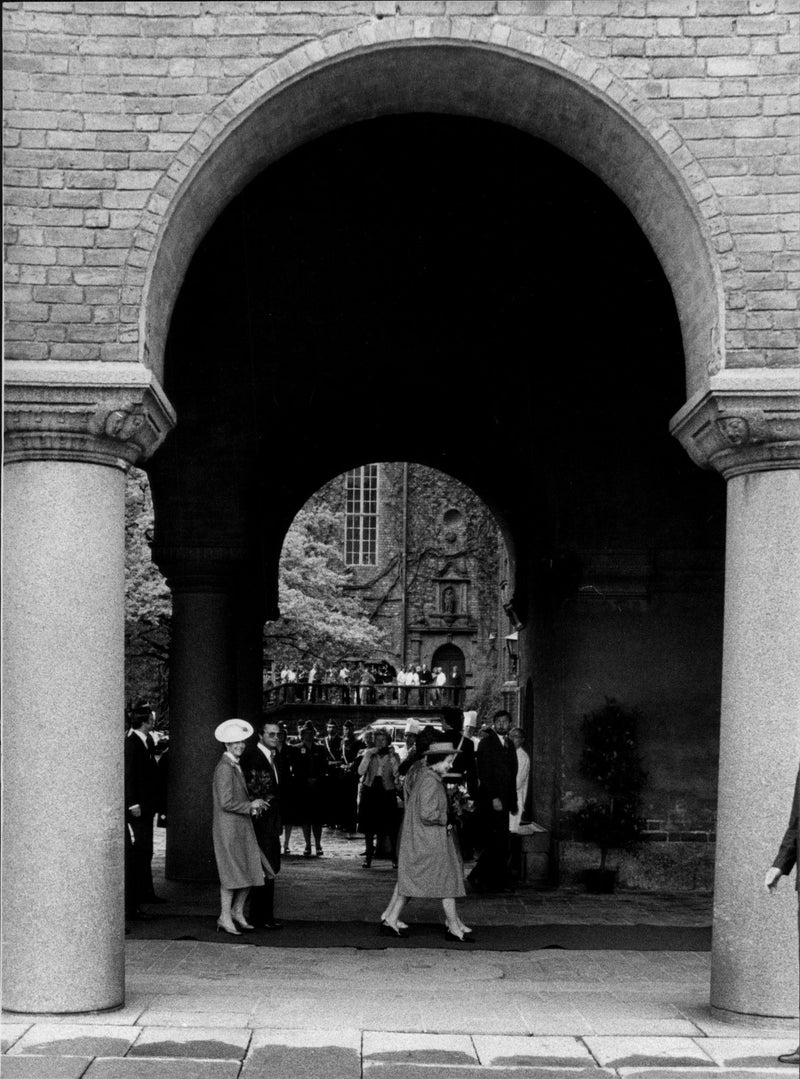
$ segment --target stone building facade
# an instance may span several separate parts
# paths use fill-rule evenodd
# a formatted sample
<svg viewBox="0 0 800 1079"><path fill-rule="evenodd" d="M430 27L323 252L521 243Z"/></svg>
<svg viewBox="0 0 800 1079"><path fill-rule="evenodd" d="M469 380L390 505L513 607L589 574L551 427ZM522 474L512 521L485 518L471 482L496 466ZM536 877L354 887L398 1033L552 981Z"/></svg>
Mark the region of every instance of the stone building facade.
<svg viewBox="0 0 800 1079"><path fill-rule="evenodd" d="M259 706L261 626L274 613L279 545L294 514L316 489L362 460L414 460L456 476L492 507L509 551L507 606L518 628L522 713L535 750L543 811L553 823L575 720L607 686L647 700L664 751L720 722L706 769L718 780L712 1004L717 1011L778 1019L797 1014L794 897L760 908L751 889L773 856L800 754L800 382L798 378L798 0L287 0L75 3L4 4L6 184L5 731L5 1005L23 1011L82 1011L118 1006L124 997L121 793L123 470L147 459L156 505L155 555L173 590L172 743L178 779L169 866L176 877L209 872L208 822L197 793L215 759L214 719ZM427 125L431 161L443 136L469 139L459 176L421 166L400 191L380 176L348 203L347 226L384 236L406 202L417 200L404 223L415 273L437 265L436 228L447 226L453 277L481 233L481 275L448 289L448 272L413 279L425 304L365 272L344 319L303 274L316 232L279 179L336 175L304 167L327 138L333 161L361 123L383 133L397 116ZM427 378L478 361L484 378L437 385L461 426L417 408L412 424L395 376L412 355ZM486 165L512 139L511 160L531 155L512 198ZM65 796L57 835L35 792L57 786ZM631 337L627 327L650 282L655 315ZM667 791L652 830L671 830L681 817ZM625 249L642 272L613 293ZM67 746L50 736L79 712L85 719ZM508 264L540 273L522 289L502 274ZM414 332L419 307L438 319L433 338ZM260 254L279 233L282 245L266 268Z"/></svg>
<svg viewBox="0 0 800 1079"><path fill-rule="evenodd" d="M396 667L414 664L443 667L448 676L455 665L465 685L470 687L469 702L482 704L484 712L502 700L502 683L508 672L498 649L498 633L506 627L507 617L498 618L502 562L505 554L502 535L488 507L466 485L429 467L412 463L386 462L357 468L327 484L311 501L321 500L339 515L339 542L355 588L364 599L372 621L384 631L386 645L380 652ZM347 503L347 489L361 489L365 480L375 483L374 521L348 523L358 516ZM364 551L346 541L346 529L374 529L375 545Z"/></svg>

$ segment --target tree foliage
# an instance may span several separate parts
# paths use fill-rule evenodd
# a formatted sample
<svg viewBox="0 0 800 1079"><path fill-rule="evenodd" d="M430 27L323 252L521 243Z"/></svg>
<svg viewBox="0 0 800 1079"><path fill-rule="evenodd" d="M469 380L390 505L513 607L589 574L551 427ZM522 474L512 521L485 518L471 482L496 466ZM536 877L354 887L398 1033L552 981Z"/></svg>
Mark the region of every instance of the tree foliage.
<svg viewBox="0 0 800 1079"><path fill-rule="evenodd" d="M131 469L126 479L125 522L125 627L126 697L129 702L139 696L147 696L162 715L166 709L167 665L171 611L171 597L166 581L152 560L150 547L153 536L153 509L148 479L143 471Z"/></svg>
<svg viewBox="0 0 800 1079"><path fill-rule="evenodd" d="M303 508L295 518L284 541L279 570L279 600L282 618L267 625L265 631L265 653L271 663L307 663L317 659L325 665L336 663L346 656L360 656L366 659L376 659L384 644L384 635L370 620L364 601L352 591L351 575L343 562L339 545L336 541L337 517L325 504L316 503L312 508Z"/></svg>

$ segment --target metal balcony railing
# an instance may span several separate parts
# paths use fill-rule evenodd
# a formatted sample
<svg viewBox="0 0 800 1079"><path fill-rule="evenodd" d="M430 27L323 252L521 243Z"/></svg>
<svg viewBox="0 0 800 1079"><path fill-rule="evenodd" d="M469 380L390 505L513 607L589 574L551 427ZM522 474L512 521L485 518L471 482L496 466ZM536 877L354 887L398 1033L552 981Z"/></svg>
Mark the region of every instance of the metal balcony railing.
<svg viewBox="0 0 800 1079"><path fill-rule="evenodd" d="M264 708L271 708L297 704L354 707L390 706L420 710L434 710L445 705L463 707L470 686L435 686L431 685L413 686L399 685L395 682L370 685L354 685L338 683L297 681L269 687L264 690Z"/></svg>

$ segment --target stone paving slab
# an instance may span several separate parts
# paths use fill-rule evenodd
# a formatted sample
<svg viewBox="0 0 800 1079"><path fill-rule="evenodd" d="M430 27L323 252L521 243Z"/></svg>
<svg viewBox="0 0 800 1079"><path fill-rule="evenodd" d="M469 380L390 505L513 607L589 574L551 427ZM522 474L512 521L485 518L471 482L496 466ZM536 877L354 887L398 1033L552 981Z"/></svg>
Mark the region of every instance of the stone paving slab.
<svg viewBox="0 0 800 1079"><path fill-rule="evenodd" d="M15 1042L19 1040L30 1027L32 1023L21 1023L3 1022L0 1026L0 1052L5 1053Z"/></svg>
<svg viewBox="0 0 800 1079"><path fill-rule="evenodd" d="M124 1056L140 1033L139 1027L90 1026L76 1023L71 1025L59 1024L35 1023L10 1049L8 1055L17 1055L31 1053L48 1056L58 1056L62 1055L92 1057L99 1056Z"/></svg>
<svg viewBox="0 0 800 1079"><path fill-rule="evenodd" d="M680 1018L665 1020L644 1018L634 1015L607 1015L602 1017L592 1016L588 1019L594 1034L604 1036L624 1036L640 1038L649 1036L668 1037L690 1037L700 1034L699 1028L688 1020Z"/></svg>
<svg viewBox="0 0 800 1079"><path fill-rule="evenodd" d="M679 1067L683 1068L708 1067L712 1060L696 1042L689 1038L667 1037L590 1037L584 1038L588 1049L601 1065L623 1070L640 1069L650 1067Z"/></svg>
<svg viewBox="0 0 800 1079"><path fill-rule="evenodd" d="M779 1044L772 1039L762 1038L714 1038L705 1038L697 1044L718 1064L727 1068L754 1069L768 1068L776 1066L776 1056L793 1050L797 1043L797 1039L786 1038Z"/></svg>
<svg viewBox="0 0 800 1079"><path fill-rule="evenodd" d="M478 1063L478 1058L471 1037L467 1035L413 1034L382 1032L364 1032L362 1054L365 1062L384 1063L409 1063L445 1065Z"/></svg>
<svg viewBox="0 0 800 1079"><path fill-rule="evenodd" d="M153 1027L142 1030L137 1040L128 1053L128 1057L153 1057L222 1060L226 1059L243 1060L250 1038L250 1031L215 1026L198 1028L174 1027Z"/></svg>
<svg viewBox="0 0 800 1079"><path fill-rule="evenodd" d="M720 1020L711 1015L710 1006L706 1003L695 1007L686 1007L682 1009L684 1015L693 1022L705 1036L723 1038L730 1037L781 1040L791 1039L792 1034L787 1032L787 1027L791 1024L785 1024L781 1027L758 1026L744 1020L729 1022Z"/></svg>
<svg viewBox="0 0 800 1079"><path fill-rule="evenodd" d="M762 1070L742 1069L726 1070L716 1068L709 1070L702 1068L668 1068L620 1069L619 1075L626 1079L794 1079L793 1070L784 1066L778 1065L774 1068Z"/></svg>
<svg viewBox="0 0 800 1079"><path fill-rule="evenodd" d="M594 1060L583 1042L574 1037L512 1037L476 1036L472 1039L481 1065L494 1067L529 1066L571 1068L593 1066Z"/></svg>
<svg viewBox="0 0 800 1079"><path fill-rule="evenodd" d="M255 1031L242 1072L242 1079L361 1079L361 1031L356 1029L341 1029L337 1030L283 1030Z"/></svg>
<svg viewBox="0 0 800 1079"><path fill-rule="evenodd" d="M143 1027L207 1027L211 1019L215 1027L246 1028L249 1024L251 1013L249 1009L241 1011L221 1012L215 1012L162 1009L152 1009L142 1013L137 1024Z"/></svg>
<svg viewBox="0 0 800 1079"><path fill-rule="evenodd" d="M515 1036L525 1031L526 1027L522 1012L511 1002L505 1000L490 1002L487 1007L479 1010L465 1009L458 999L451 1002L443 1000L434 1005L426 1006L422 1011L422 1028L427 1032L485 1034L504 1034Z"/></svg>
<svg viewBox="0 0 800 1079"><path fill-rule="evenodd" d="M372 1063L365 1066L363 1074L364 1079L605 1079L616 1079L616 1073L597 1068L587 1069L571 1069L536 1067L525 1067L488 1069L480 1067L458 1066L439 1069L424 1065L408 1064L388 1064ZM729 1079L721 1073L718 1079Z"/></svg>
<svg viewBox="0 0 800 1079"><path fill-rule="evenodd" d="M238 1079L240 1072L240 1063L235 1061L174 1060L164 1059L101 1059L92 1062L82 1079Z"/></svg>
<svg viewBox="0 0 800 1079"><path fill-rule="evenodd" d="M91 1063L91 1057L65 1056L56 1057L36 1056L15 1056L3 1055L2 1060L2 1079L82 1079Z"/></svg>

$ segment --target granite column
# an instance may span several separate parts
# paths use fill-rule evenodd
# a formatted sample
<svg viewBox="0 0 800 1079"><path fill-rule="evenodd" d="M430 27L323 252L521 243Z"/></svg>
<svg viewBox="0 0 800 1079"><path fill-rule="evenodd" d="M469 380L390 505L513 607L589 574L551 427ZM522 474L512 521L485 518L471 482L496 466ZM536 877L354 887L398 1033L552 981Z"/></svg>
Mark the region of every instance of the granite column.
<svg viewBox="0 0 800 1079"><path fill-rule="evenodd" d="M785 829L800 755L800 379L795 371L731 371L712 377L709 391L696 395L673 420L673 431L697 463L720 470L728 485L724 640L711 997L712 1010L719 1017L779 1025L795 1023L798 1012L797 896L789 885L773 898L765 894L763 882Z"/></svg>

